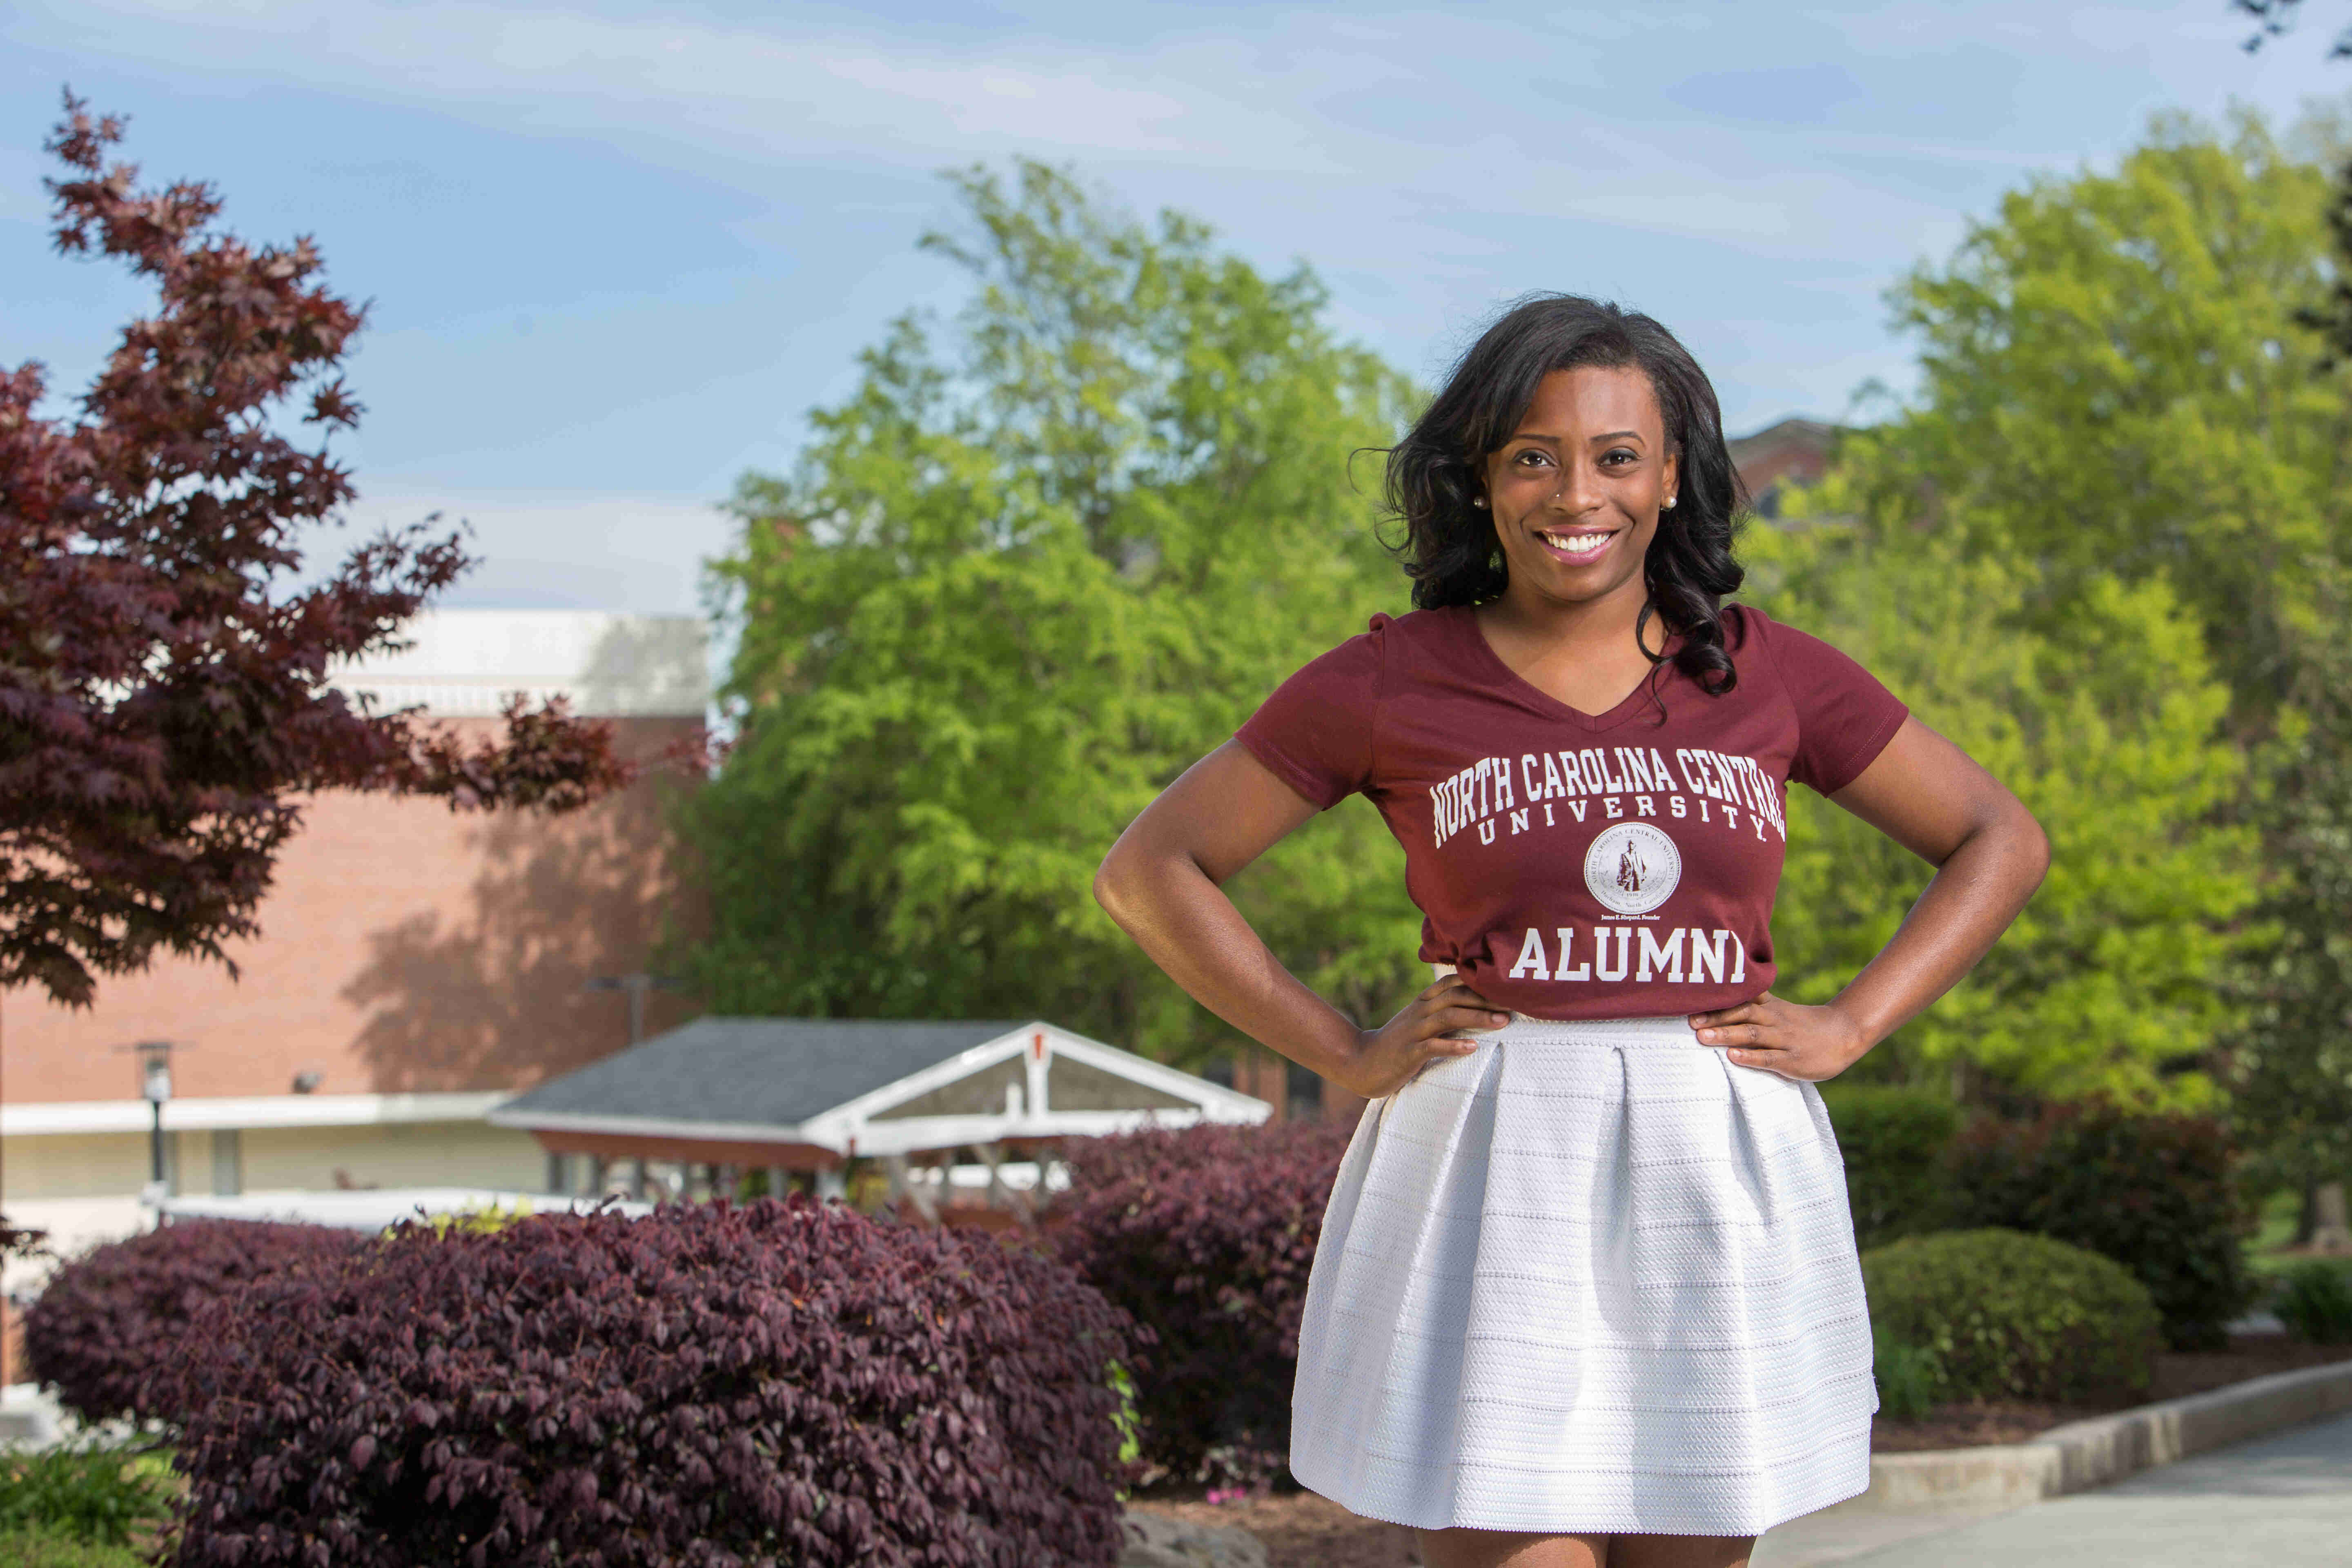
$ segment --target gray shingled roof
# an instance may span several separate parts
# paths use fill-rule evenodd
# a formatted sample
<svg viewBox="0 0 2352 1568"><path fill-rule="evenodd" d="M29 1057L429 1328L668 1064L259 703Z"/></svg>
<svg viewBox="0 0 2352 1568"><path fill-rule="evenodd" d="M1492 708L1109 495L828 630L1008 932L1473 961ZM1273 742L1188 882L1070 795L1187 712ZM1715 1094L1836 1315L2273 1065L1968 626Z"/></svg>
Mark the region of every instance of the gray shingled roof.
<svg viewBox="0 0 2352 1568"><path fill-rule="evenodd" d="M1024 1026L1019 1023L779 1019L706 1016L521 1094L500 1108L499 1120L532 1112L720 1122L778 1127L795 1125Z"/></svg>

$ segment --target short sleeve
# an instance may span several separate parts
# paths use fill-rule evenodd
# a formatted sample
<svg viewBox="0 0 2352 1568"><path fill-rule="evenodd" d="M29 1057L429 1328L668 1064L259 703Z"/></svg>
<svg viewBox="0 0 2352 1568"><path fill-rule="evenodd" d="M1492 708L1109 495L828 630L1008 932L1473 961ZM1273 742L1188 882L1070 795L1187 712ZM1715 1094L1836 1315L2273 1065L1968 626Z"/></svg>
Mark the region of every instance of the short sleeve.
<svg viewBox="0 0 2352 1568"><path fill-rule="evenodd" d="M1822 640L1747 611L1757 622L1796 712L1799 736L1789 775L1827 797L1859 777L1886 747L1910 714L1906 706L1859 663Z"/></svg>
<svg viewBox="0 0 2352 1568"><path fill-rule="evenodd" d="M1370 782L1377 710L1381 692L1387 616L1375 616L1370 630L1314 660L1286 680L1240 729L1235 739L1260 762L1318 809L1328 809L1349 795L1367 788Z"/></svg>

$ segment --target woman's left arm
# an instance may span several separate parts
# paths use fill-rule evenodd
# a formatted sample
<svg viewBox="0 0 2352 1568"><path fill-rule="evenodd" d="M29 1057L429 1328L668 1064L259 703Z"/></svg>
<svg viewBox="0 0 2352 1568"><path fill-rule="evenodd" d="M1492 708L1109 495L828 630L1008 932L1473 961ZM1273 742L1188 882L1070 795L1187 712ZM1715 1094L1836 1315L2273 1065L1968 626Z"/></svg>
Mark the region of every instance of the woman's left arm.
<svg viewBox="0 0 2352 1568"><path fill-rule="evenodd" d="M1954 985L1988 952L2039 886L2050 862L2049 840L2018 798L1954 744L1912 717L1864 773L1831 799L1937 868L1893 939L1834 1000L1820 1007L1789 1002L1769 994L1728 1009L1691 1016L1701 1043L1727 1048L1731 1061L1815 1082L1834 1077Z"/></svg>

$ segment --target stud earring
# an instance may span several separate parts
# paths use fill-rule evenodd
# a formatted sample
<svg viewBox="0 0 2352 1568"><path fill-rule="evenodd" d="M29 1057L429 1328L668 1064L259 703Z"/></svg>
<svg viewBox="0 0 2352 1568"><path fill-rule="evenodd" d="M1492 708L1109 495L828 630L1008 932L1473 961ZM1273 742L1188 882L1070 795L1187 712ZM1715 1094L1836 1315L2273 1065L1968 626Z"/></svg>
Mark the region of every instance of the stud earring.
<svg viewBox="0 0 2352 1568"><path fill-rule="evenodd" d="M1483 510L1486 508L1488 504L1486 500L1482 497L1474 497L1472 502L1474 507Z"/></svg>
<svg viewBox="0 0 2352 1568"><path fill-rule="evenodd" d="M1677 503L1678 497L1668 497L1663 504L1663 510L1673 510Z"/></svg>

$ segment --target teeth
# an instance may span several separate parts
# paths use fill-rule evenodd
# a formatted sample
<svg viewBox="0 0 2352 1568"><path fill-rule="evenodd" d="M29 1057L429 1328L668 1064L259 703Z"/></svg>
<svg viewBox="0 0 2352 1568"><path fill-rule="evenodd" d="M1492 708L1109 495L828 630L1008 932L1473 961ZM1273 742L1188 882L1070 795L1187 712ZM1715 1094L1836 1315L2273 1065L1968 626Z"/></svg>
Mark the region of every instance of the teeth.
<svg viewBox="0 0 2352 1568"><path fill-rule="evenodd" d="M1607 544L1612 535L1601 533L1587 535L1565 536L1547 534L1543 536L1550 547L1561 552L1580 555L1590 554L1597 552Z"/></svg>

